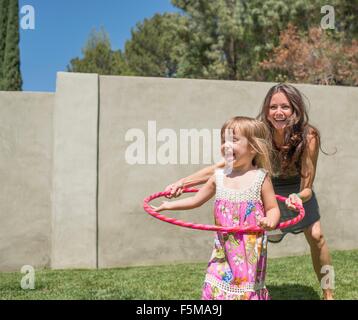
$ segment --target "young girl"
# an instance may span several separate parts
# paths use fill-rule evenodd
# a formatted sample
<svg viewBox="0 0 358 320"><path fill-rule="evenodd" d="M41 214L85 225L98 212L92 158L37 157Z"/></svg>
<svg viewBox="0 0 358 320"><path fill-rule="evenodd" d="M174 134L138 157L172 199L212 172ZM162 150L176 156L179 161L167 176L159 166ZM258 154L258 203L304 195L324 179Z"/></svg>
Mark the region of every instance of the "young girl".
<svg viewBox="0 0 358 320"><path fill-rule="evenodd" d="M186 210L199 207L215 195L214 217L216 225L229 227L236 226L258 225L267 230L274 229L280 220L280 213L273 188L268 174L271 174L270 155L271 150L269 132L266 126L260 121L245 117L235 117L224 124L221 130L221 151L225 159L225 168L231 170L218 169L195 196L180 200L169 202L165 201L157 208L153 208L158 212L164 210ZM202 293L202 299L207 300L216 299L237 300L260 299L265 300L270 299L265 284L266 263L267 255L267 238L266 233L229 233L217 232L215 239L213 252L209 263ZM229 132L233 132L232 139L225 139Z"/></svg>

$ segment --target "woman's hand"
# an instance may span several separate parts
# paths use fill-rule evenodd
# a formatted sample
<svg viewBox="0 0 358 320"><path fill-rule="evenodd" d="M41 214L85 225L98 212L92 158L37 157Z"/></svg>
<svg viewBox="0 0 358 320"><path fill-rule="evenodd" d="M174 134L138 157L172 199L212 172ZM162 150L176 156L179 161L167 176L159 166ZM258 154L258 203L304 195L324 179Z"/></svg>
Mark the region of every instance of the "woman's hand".
<svg viewBox="0 0 358 320"><path fill-rule="evenodd" d="M302 201L303 200L299 198L297 194L293 193L294 194L290 194L288 198L286 199L285 203L288 209L291 210L298 212L299 211L296 207L295 204L297 204L301 206L303 206Z"/></svg>
<svg viewBox="0 0 358 320"><path fill-rule="evenodd" d="M166 187L164 191L167 192L171 192L169 195L165 196L166 198L170 199L174 197L176 198L180 196L183 192L184 184L180 179L179 181Z"/></svg>
<svg viewBox="0 0 358 320"><path fill-rule="evenodd" d="M257 217L258 225L259 226L265 230L268 231L274 230L276 227L278 223L277 219L275 219L268 217Z"/></svg>

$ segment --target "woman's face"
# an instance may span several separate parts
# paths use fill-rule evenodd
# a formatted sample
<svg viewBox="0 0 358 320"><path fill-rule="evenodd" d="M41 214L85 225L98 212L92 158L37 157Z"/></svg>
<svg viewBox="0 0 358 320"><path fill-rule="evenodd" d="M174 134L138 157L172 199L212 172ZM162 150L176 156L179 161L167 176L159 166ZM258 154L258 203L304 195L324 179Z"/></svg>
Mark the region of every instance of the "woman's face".
<svg viewBox="0 0 358 320"><path fill-rule="evenodd" d="M287 126L289 117L293 114L293 109L288 100L285 94L281 92L277 92L272 96L267 117L267 119L272 125L275 129L281 131Z"/></svg>

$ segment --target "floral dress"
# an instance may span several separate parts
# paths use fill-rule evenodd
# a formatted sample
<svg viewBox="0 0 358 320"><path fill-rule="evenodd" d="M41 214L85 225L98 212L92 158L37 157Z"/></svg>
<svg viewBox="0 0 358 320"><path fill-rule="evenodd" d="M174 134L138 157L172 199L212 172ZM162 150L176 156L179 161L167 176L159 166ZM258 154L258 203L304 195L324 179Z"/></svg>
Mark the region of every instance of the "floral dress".
<svg viewBox="0 0 358 320"><path fill-rule="evenodd" d="M266 300L270 299L265 284L265 280L267 256L267 237L266 233L229 233L217 232L215 238L213 251L209 262L202 292L202 300ZM214 209L215 221L216 225L223 226L236 226L257 225L256 218L265 216L263 205L261 198L261 187L266 175L266 171L262 169L257 169L255 178L251 186L244 190L236 190L223 187L224 169L218 169L215 171L216 183L216 196Z"/></svg>

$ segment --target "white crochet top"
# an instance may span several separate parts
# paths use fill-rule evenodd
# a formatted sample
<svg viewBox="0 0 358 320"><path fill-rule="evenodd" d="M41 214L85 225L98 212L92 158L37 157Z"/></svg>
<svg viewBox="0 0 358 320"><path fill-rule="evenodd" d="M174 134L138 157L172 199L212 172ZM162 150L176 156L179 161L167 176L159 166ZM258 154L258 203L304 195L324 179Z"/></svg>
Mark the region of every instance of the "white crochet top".
<svg viewBox="0 0 358 320"><path fill-rule="evenodd" d="M249 201L249 200L254 201L261 201L261 187L267 173L267 171L261 168L259 168L255 177L250 187L246 188L242 190L237 190L228 188L223 185L224 174L224 169L216 169L215 173L216 183L216 199L223 199L236 202Z"/></svg>

